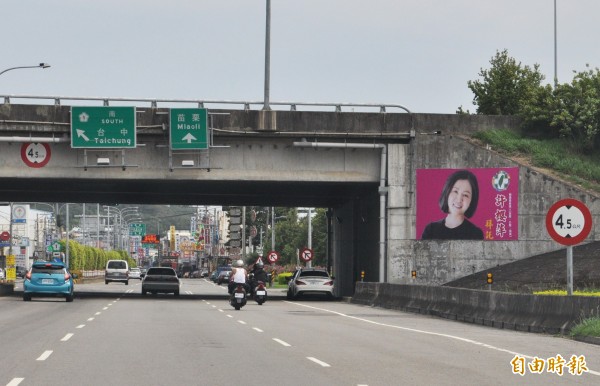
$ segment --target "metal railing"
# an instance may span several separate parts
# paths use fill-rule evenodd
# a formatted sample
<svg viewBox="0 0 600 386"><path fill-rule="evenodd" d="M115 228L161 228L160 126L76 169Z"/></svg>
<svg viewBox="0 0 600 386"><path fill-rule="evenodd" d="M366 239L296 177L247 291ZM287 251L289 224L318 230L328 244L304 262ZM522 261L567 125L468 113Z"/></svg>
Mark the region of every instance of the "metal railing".
<svg viewBox="0 0 600 386"><path fill-rule="evenodd" d="M241 107L244 111L252 110L251 106L263 106L265 101L246 101L224 100L179 99L149 98L107 97L80 97L58 96L20 95L10 94L0 96L4 100L4 104L10 104L12 99L35 100L40 102L53 101L54 105L59 106L66 101L102 102L103 106L109 106L113 103L131 102L135 103L148 104L152 108L158 108L159 103L167 105L180 104L194 104L200 108L204 108L208 106L216 106ZM342 112L346 109L379 109L379 113L385 113L390 109L398 109L410 114L410 110L404 106L399 104L379 103L339 103L317 102L292 102L284 101L278 102L270 101L268 106L288 106L290 111L296 111L299 106L306 107L329 108L333 108L335 112ZM136 105L136 107L145 107L141 106Z"/></svg>

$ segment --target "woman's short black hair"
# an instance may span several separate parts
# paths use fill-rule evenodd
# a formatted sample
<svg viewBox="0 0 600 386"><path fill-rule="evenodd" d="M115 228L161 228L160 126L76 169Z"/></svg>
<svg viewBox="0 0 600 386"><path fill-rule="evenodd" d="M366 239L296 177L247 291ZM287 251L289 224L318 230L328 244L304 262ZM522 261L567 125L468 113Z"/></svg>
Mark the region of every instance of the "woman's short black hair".
<svg viewBox="0 0 600 386"><path fill-rule="evenodd" d="M448 198L455 183L459 180L468 180L471 186L472 190L471 204L465 213L466 218L470 218L475 212L478 204L479 192L477 178L473 173L467 170L459 170L450 175L446 181L439 200L440 209L445 213L449 213L448 202Z"/></svg>

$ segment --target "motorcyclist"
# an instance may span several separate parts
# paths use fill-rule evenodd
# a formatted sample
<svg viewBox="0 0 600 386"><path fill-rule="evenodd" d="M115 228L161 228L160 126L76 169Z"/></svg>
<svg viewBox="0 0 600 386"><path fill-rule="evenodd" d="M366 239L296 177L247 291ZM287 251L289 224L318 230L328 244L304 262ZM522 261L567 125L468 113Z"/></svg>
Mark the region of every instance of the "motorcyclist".
<svg viewBox="0 0 600 386"><path fill-rule="evenodd" d="M248 291L248 287L247 282L248 278L248 274L244 267L244 262L240 259L235 262L235 266L232 269L230 280L228 287L229 294L233 294L233 291L237 284L243 284L244 288Z"/></svg>
<svg viewBox="0 0 600 386"><path fill-rule="evenodd" d="M266 284L268 281L268 276L266 272L264 270L264 262L260 261L254 265L252 273L252 278L250 282L252 294L254 293L254 290L258 284L259 280Z"/></svg>

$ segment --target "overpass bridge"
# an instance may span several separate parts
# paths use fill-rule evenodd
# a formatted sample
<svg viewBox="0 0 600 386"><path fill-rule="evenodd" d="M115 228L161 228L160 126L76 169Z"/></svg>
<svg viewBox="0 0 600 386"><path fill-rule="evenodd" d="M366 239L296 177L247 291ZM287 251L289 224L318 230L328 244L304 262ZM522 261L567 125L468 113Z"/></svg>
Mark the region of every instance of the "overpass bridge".
<svg viewBox="0 0 600 386"><path fill-rule="evenodd" d="M269 102L273 110L261 110L262 102L146 99L0 95L4 102L0 107L0 201L212 205L302 206L328 207L328 251L337 281L337 295L351 295L362 270L366 272L365 281L411 283L411 271L419 270L419 283L440 284L500 263L528 256L529 252L553 248L548 236L527 247L518 241L501 246L472 241L425 242L415 239L415 172L418 168L514 166L510 161L491 155L488 150L474 148L462 139L462 135L488 128L515 127L514 118L412 113L402 105ZM71 113L72 106L133 106L135 116L136 142L133 148L80 148L72 146ZM206 108L208 112L208 147L204 149L171 149L169 109L182 108ZM542 215L543 207L521 219L520 225L535 220ZM43 161L37 162L32 148L44 153ZM521 169L522 178L532 177L527 169Z"/></svg>

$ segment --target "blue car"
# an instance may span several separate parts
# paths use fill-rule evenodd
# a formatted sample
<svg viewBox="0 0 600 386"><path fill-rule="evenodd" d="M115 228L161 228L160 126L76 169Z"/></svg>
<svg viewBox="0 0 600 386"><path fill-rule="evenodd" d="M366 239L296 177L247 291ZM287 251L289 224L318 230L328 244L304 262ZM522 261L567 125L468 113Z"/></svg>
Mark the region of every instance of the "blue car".
<svg viewBox="0 0 600 386"><path fill-rule="evenodd" d="M74 297L74 286L73 277L62 262L49 262L39 261L34 263L25 276L23 284L24 289L23 296L23 301L30 301L33 296L45 297L54 296L65 297L67 302L72 302Z"/></svg>

